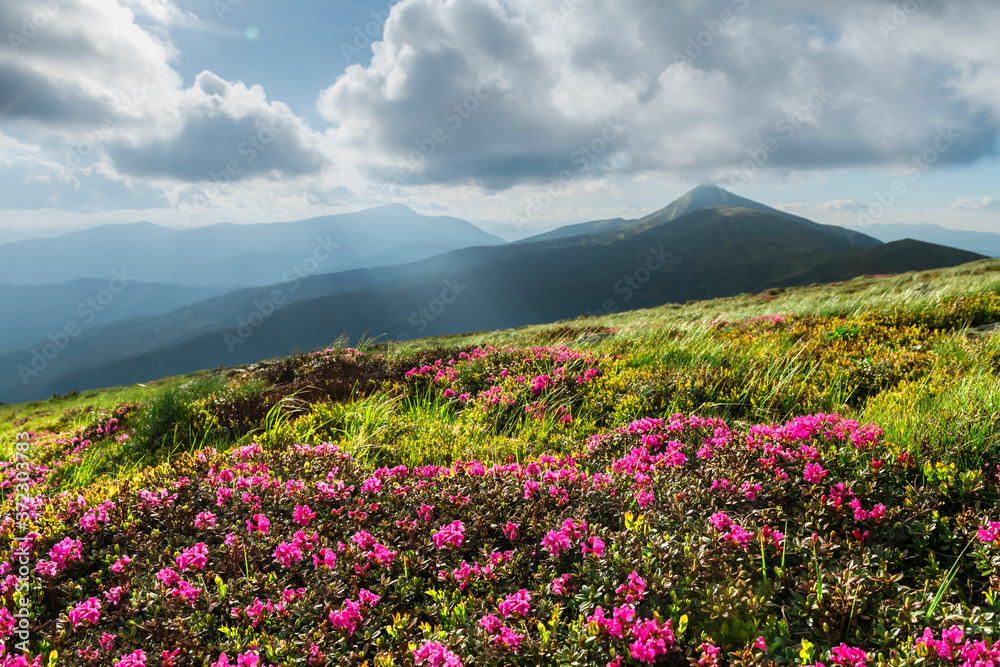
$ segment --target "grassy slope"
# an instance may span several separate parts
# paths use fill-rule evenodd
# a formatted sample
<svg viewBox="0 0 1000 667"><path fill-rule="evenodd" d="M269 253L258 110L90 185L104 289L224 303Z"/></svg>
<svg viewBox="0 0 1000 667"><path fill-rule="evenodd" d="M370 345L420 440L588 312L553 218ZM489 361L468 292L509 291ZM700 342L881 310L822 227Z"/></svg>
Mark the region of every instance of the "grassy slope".
<svg viewBox="0 0 1000 667"><path fill-rule="evenodd" d="M869 552L842 531L854 526L818 498L824 487L774 488L737 452L678 476L657 476L659 504L646 514L647 528L617 525L631 493L628 478L617 487L626 504L583 494L567 508L582 514L620 547L617 565L516 560L507 576L514 589L479 588L465 603L485 614L480 602L527 587L547 615L555 612L530 572L571 572L579 579L610 577L610 591L634 568L662 589L640 611L692 623L678 642L698 655L701 641L713 641L737 658L762 633L776 658L794 661L806 639L815 644L813 659L829 662L828 650L844 641L890 658L889 649L916 656L906 637L958 623L979 636L995 634L997 555L974 539L976 525L996 518L997 488L991 474L1000 458L1000 345L997 337L969 340L960 329L1000 318L1000 261L983 261L956 268L761 293L538 326L370 347L364 357L336 354L282 361L228 378L211 374L165 379L150 387L110 390L17 406L0 406L0 438L7 444L16 431L48 429L69 435L120 403L143 401L148 405L127 422L127 442L99 439L77 461L61 453L59 440L38 450L57 471L41 488L80 490L92 505L119 494L128 479L155 490L180 474L205 475L204 465L181 453L209 445L224 451L236 444L335 441L358 460L358 472L341 471L342 479L363 481L375 465L524 460L549 452L580 452L587 437L606 434L639 418L681 413L725 418L734 432L804 414L834 412L883 427L885 435L871 452L821 447L822 460L834 479L853 480L865 508L885 502L892 520L870 526ZM412 664L407 642L438 638L451 646L503 664L511 656L482 644L473 621L466 627L448 611L450 603L402 591L404 576L395 583L366 583L384 597L382 621L394 627L389 611L429 623L427 630L398 628L408 638L376 649L364 636L343 637L315 626L327 655L348 662L381 655L386 664ZM593 383L556 385L540 397L572 414L568 424L553 409L536 420L523 416L538 398L512 381L502 383L514 402L510 408L479 410L488 377L505 368L531 375L557 366L519 350L573 342L585 357L568 363L600 370ZM520 483L483 490L460 479L440 482L449 493L468 494L482 516L524 516L527 554L564 510L519 499ZM721 508L749 526L765 521L788 533L789 563L773 552L739 555L717 544L705 520ZM160 538L161 519L143 519L130 503L146 543L130 528L114 539L154 572L198 539L186 529ZM249 606L257 595L275 595L273 586L251 581L251 565L293 587L302 585L274 563L268 546L254 542L245 583L235 562L212 567L228 584L233 605ZM458 376L447 386L472 393L474 408L465 410L438 385L404 375L409 368L453 357L452 351L489 346L514 349L458 365ZM627 645L584 642L588 626L549 627L566 647L558 660L609 661L613 650L628 657ZM220 646L243 652L251 635L281 656L300 655L276 639L283 623L272 619L267 635L240 630L240 641L223 641L218 629L190 634L214 661ZM718 503L706 484L714 476L764 483L756 503ZM66 583L50 585L45 599L63 612L91 594ZM514 626L528 636L527 662L557 660L532 622ZM408 555L415 572L420 558L444 559L449 569L477 557L476 551L424 553L418 543ZM358 592L354 580L320 595L321 617ZM165 635L143 628L127 647L166 648ZM67 534L92 539L69 522L48 525L48 545ZM428 530L456 517L480 527L475 513L443 508ZM562 612L585 620L595 607L591 601L566 602ZM660 535L666 543L703 544L699 555L642 541ZM225 513L198 495L186 496L184 514L201 509ZM140 620L164 614L152 597L131 612ZM644 558L651 547L671 573L668 583ZM868 468L876 455L890 464L881 486ZM698 565L702 557L705 575L677 577L675 569ZM387 541L393 530L389 521L366 529ZM477 529L474 546L496 539L487 528ZM712 604L735 609L734 616L713 616ZM506 509L493 508L490 494L510 498ZM786 470L801 481L803 463L788 463ZM324 523L329 538L354 534ZM614 439L615 459L633 446ZM80 629L67 646L89 645ZM385 507L417 501L385 497ZM962 565L954 582L946 575L954 562ZM899 584L884 579L895 571L906 573ZM147 588L136 579L135 605ZM676 496L676 513L666 501L666 489ZM600 471L603 449L588 464ZM819 554L808 537L821 532ZM268 505L266 513L278 517L282 508ZM139 472L154 461L171 463ZM777 609L790 617L773 623ZM608 337L583 334L616 330ZM750 592L765 602L739 597Z"/></svg>

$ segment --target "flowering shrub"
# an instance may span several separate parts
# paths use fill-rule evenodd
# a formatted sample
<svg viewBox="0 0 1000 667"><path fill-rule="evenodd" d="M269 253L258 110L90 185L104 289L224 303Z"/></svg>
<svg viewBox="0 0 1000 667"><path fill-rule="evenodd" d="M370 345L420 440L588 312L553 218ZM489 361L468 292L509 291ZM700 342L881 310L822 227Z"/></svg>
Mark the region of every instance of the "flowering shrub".
<svg viewBox="0 0 1000 667"><path fill-rule="evenodd" d="M53 523L38 526L33 608L41 627L62 628L42 636L73 664L169 664L181 664L357 664L391 659L429 665L544 663L628 664L679 663L690 654L703 664L720 664L739 654L797 657L803 646L795 637L812 636L814 661L847 666L871 665L874 653L890 649L947 659L992 651L945 628L941 639L908 609L924 609L955 561L960 575L946 586L931 619L942 619L962 603L971 627L987 627L992 587L998 559L994 521L953 505L945 495L912 486L915 471L907 459L894 456L878 429L831 413L745 428L693 415L639 420L588 439L577 454L517 462L462 462L449 466L368 468L331 443L268 449L253 445L225 453L199 452L145 473L118 491L95 530L82 529L77 517L97 501L55 496L44 502ZM971 540L972 558L955 560ZM644 491L653 497L644 507L638 499ZM865 550L877 550L878 560L866 560ZM873 469L873 455L887 463Z"/></svg>
<svg viewBox="0 0 1000 667"><path fill-rule="evenodd" d="M601 349L480 347L425 352L401 361L354 350L320 352L262 366L188 406L214 435L246 433L260 425L282 396L296 392L306 413L226 451L226 438L135 473L81 478L93 457L127 455L138 414L133 406L94 415L95 422L72 433L33 432L33 460L23 468L0 462L4 535L27 538L32 585L18 591L19 559L8 545L0 553L0 667L56 661L60 665L266 667L270 666L575 664L618 665L988 665L1000 661L1000 522L996 450L959 444L945 451L932 439L900 443L900 424L859 422L863 410L925 400L952 369L939 356L951 325L1000 314L1000 300L983 296L928 311L843 317L769 316L700 325L717 358L686 363L678 351L654 352L625 335L609 337ZM27 661L15 656L21 600L30 602L32 630ZM979 442L994 440L1000 421L975 421ZM33 499L15 513L13 485L31 488ZM960 349L972 358L986 345L975 340ZM776 374L769 371L784 357L800 360ZM672 342L686 335L680 328L657 333ZM941 436L963 434L948 421Z"/></svg>

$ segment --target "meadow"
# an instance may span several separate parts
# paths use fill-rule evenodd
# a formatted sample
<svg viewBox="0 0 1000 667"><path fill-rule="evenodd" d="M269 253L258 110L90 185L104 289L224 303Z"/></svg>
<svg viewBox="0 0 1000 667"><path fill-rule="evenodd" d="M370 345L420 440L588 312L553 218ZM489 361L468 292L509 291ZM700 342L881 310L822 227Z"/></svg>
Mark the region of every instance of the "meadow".
<svg viewBox="0 0 1000 667"><path fill-rule="evenodd" d="M1000 665L1000 337L969 330L1000 320L1000 259L948 269L785 289L510 330L394 343L372 342L118 389L87 391L0 409L3 556L0 665L112 665L116 667L319 665L803 665ZM22 607L31 611L27 630L14 615ZM30 552L26 573L13 549Z"/></svg>

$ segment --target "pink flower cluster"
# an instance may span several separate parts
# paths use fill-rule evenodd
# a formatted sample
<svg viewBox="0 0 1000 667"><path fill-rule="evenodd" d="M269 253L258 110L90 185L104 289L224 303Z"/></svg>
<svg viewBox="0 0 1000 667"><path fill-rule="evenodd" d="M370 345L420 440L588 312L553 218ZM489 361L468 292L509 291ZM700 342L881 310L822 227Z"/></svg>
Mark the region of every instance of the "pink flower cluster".
<svg viewBox="0 0 1000 667"><path fill-rule="evenodd" d="M643 663L653 664L659 656L664 655L675 645L676 638L671 628L671 619L662 624L655 619L636 619L636 612L631 606L622 606L614 609L610 619L606 616L602 607L598 606L588 619L588 624L595 624L599 632L607 632L610 636L627 642L632 639L629 649L633 658Z"/></svg>
<svg viewBox="0 0 1000 667"><path fill-rule="evenodd" d="M184 571L192 568L195 570L204 570L207 565L207 559L208 551L205 543L199 543L194 546L181 552L175 559L176 564L179 570Z"/></svg>
<svg viewBox="0 0 1000 667"><path fill-rule="evenodd" d="M462 667L462 664L458 656L439 642L433 641L426 641L423 645L418 648L414 649L413 653L416 665L420 666L425 665L428 667Z"/></svg>
<svg viewBox="0 0 1000 667"><path fill-rule="evenodd" d="M440 526L433 536L433 542L438 551L447 547L457 547L461 545L464 539L465 525L460 521L456 520L449 524Z"/></svg>
<svg viewBox="0 0 1000 667"><path fill-rule="evenodd" d="M858 648L854 648L842 643L838 646L831 649L831 662L844 667L866 667L868 656L864 650Z"/></svg>
<svg viewBox="0 0 1000 667"><path fill-rule="evenodd" d="M70 561L75 560L81 560L82 550L82 542L78 539L74 540L68 537L51 547L49 555L49 561L39 560L36 566L36 570L42 574L52 577L54 577L60 572L68 568Z"/></svg>
<svg viewBox="0 0 1000 667"><path fill-rule="evenodd" d="M952 626L942 631L940 640L936 640L932 631L928 627L916 642L917 647L924 647L940 660L961 660L961 667L994 667L1000 663L1000 641L991 644L986 641L965 639L965 632L959 626Z"/></svg>
<svg viewBox="0 0 1000 667"><path fill-rule="evenodd" d="M96 625L100 617L100 599L93 597L85 601L78 604L68 612L68 616L71 623L75 626L85 623L92 625Z"/></svg>
<svg viewBox="0 0 1000 667"><path fill-rule="evenodd" d="M359 602L355 602L349 599L345 600L343 607L340 611L330 612L329 619L334 628L345 632L352 637L358 624L363 622L362 607L374 607L380 601L380 596L371 593L365 589L359 589Z"/></svg>
<svg viewBox="0 0 1000 667"><path fill-rule="evenodd" d="M565 551L572 548L574 542L580 540L584 533L588 530L586 522L582 522L577 524L571 519L566 519L559 530L555 530L548 532L542 541L543 548L550 552L552 556L557 558Z"/></svg>
<svg viewBox="0 0 1000 667"><path fill-rule="evenodd" d="M987 522L986 526L980 525L978 531L978 537L981 542L1000 542L1000 522Z"/></svg>
<svg viewBox="0 0 1000 667"><path fill-rule="evenodd" d="M503 617L508 618L513 615L527 616L530 609L531 600L530 595L526 589L522 589L517 592L508 596L502 601L498 605L499 612Z"/></svg>
<svg viewBox="0 0 1000 667"><path fill-rule="evenodd" d="M502 620L497 616L490 614L480 620L480 624L484 629L492 642L498 646L509 650L516 653L519 649L524 636L517 633L504 625Z"/></svg>
<svg viewBox="0 0 1000 667"><path fill-rule="evenodd" d="M642 600L645 592L646 583L637 572L633 570L628 576L627 583L620 586L616 589L616 593L624 596L625 603L631 605Z"/></svg>

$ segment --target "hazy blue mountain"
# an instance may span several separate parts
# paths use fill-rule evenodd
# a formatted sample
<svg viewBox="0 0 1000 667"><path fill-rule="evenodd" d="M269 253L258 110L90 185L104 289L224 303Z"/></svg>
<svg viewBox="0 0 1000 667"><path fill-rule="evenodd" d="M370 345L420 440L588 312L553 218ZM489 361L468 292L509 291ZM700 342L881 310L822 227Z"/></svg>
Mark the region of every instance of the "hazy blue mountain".
<svg viewBox="0 0 1000 667"><path fill-rule="evenodd" d="M0 227L0 245L10 243L31 239L51 238L83 229L89 225L83 224L75 224L77 225L53 227Z"/></svg>
<svg viewBox="0 0 1000 667"><path fill-rule="evenodd" d="M0 332L0 353L17 350L63 332L76 330L83 331L113 322L139 316L160 314L225 293L228 288L196 288L165 284L152 284L132 282L126 272L121 281L113 280L79 279L66 283L31 286L0 284L0 320L4 325Z"/></svg>
<svg viewBox="0 0 1000 667"><path fill-rule="evenodd" d="M728 207L709 207L666 221L554 239L457 250L411 264L311 278L301 283L302 295L341 290L330 295L294 300L250 322L250 314L270 310L260 301L269 288L218 297L163 316L127 320L86 332L40 373L24 383L14 370L32 363L29 350L0 356L0 400L11 403L76 389L132 383L203 368L234 365L325 346L345 333L352 341L367 335L384 340L502 328L761 290L768 288L848 279L857 275L938 268L977 260L980 255L914 241L858 246L853 240L769 211ZM291 286L272 287L291 295ZM218 327L219 313L229 320Z"/></svg>
<svg viewBox="0 0 1000 667"><path fill-rule="evenodd" d="M957 248L993 257L1000 257L1000 233L981 232L949 229L938 225L926 224L876 224L863 227L864 232L884 242L894 241L908 238ZM998 229L1000 229L1000 220L998 220Z"/></svg>
<svg viewBox="0 0 1000 667"><path fill-rule="evenodd" d="M476 220L468 220L471 224L488 233L499 237L508 242L519 240L554 230L565 225L558 223L550 223L542 222L519 226L512 223Z"/></svg>
<svg viewBox="0 0 1000 667"><path fill-rule="evenodd" d="M805 218L782 211L731 193L715 185L699 185L686 193L662 209L637 220L614 219L589 222L561 227L553 231L529 237L523 241L549 240L582 234L595 234L630 229L643 229L650 226L668 222L702 209L720 207L741 208L765 212L785 218L838 237L847 239L854 245L861 247L871 247L879 244L878 240L862 233L835 226L819 224Z"/></svg>
<svg viewBox="0 0 1000 667"><path fill-rule="evenodd" d="M0 283L24 285L66 282L80 278L110 279L112 271L125 269L134 274L137 281L199 287L264 285L282 282L292 276L338 272L352 269L414 261L459 248L503 243L503 239L486 233L467 222L455 218L423 216L402 205L389 205L349 214L328 216L295 222L264 224L219 224L188 229L171 229L148 223L99 226L49 239L34 239L0 245Z"/></svg>

